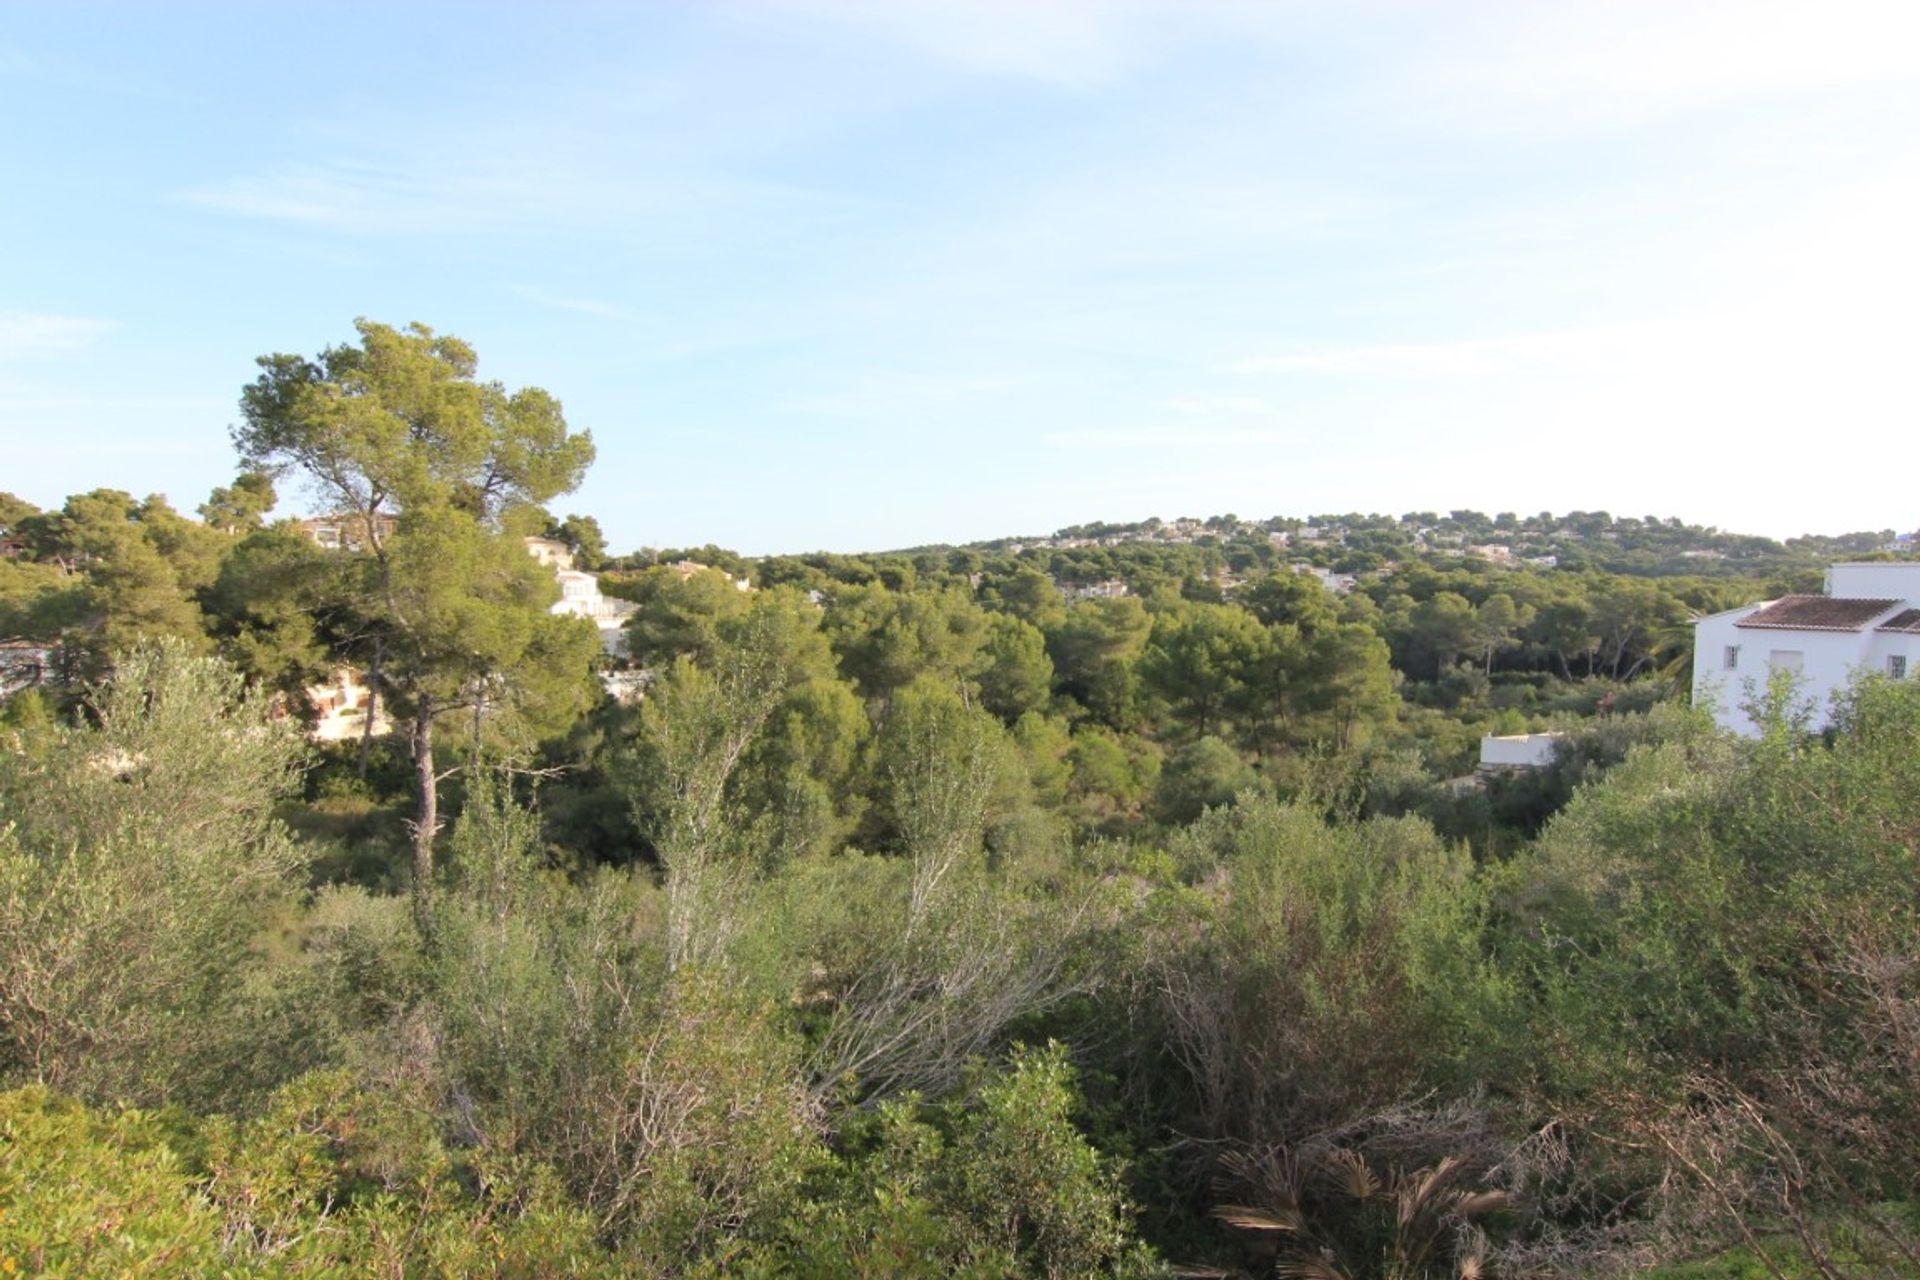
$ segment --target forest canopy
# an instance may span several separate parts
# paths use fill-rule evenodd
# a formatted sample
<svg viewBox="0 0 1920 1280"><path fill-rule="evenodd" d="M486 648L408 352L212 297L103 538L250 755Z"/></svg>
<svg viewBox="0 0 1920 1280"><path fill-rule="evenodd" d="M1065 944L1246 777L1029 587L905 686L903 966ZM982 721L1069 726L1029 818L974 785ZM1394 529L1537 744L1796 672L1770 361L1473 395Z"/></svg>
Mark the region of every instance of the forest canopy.
<svg viewBox="0 0 1920 1280"><path fill-rule="evenodd" d="M1865 676L1815 733L1778 689L1758 738L1730 737L1687 703L1693 616L1814 585L1826 555L1871 553L1874 535L1785 546L1649 517L1441 513L1098 523L966 547L751 558L712 546L611 553L595 518L549 507L577 486L594 452L548 392L489 384L458 338L360 321L353 341L309 357L270 355L242 395L235 475L189 518L163 499L95 489L46 512L2 494L0 745L0 1274L686 1276L1897 1276L1920 1268L1920 1058L1914 1044L1920 684ZM1475 769L1484 734L1553 733L1551 763L1510 774ZM577 617L528 540L592 578L603 613ZM366 688L358 734L319 738L331 691ZM325 517L331 542L275 505L298 491Z"/></svg>

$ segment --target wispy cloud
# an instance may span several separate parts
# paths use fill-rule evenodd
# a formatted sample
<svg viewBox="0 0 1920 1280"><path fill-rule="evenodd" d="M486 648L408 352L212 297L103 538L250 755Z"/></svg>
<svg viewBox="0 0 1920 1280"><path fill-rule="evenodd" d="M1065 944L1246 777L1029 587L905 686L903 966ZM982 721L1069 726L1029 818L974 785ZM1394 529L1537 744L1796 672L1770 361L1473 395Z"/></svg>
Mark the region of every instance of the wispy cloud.
<svg viewBox="0 0 1920 1280"><path fill-rule="evenodd" d="M1242 415L1272 412L1272 406L1262 398L1240 395L1210 395L1174 398L1161 402L1161 407L1175 413L1200 416L1217 415Z"/></svg>
<svg viewBox="0 0 1920 1280"><path fill-rule="evenodd" d="M607 319L627 321L638 318L634 311L621 305L597 299L554 295L522 286L511 286L510 291L517 296L536 304L558 310Z"/></svg>
<svg viewBox="0 0 1920 1280"><path fill-rule="evenodd" d="M1461 21L1449 10L1436 38L1367 91L1388 111L1419 127L1520 134L1643 123L1701 108L1913 78L1920 70L1920 11L1907 0L1834 0L1815 6L1792 0L1619 0L1609 4L1499 5L1467 13Z"/></svg>
<svg viewBox="0 0 1920 1280"><path fill-rule="evenodd" d="M160 410L217 413L231 409L231 400L210 396L91 395L82 393L15 391L0 386L0 412L118 413Z"/></svg>
<svg viewBox="0 0 1920 1280"><path fill-rule="evenodd" d="M1152 55L1169 10L1138 0L757 0L743 9L865 32L970 73L1030 79L1072 87L1087 87L1112 81Z"/></svg>
<svg viewBox="0 0 1920 1280"><path fill-rule="evenodd" d="M503 199L514 203L515 191L508 185L479 178L442 174L419 176L367 165L294 163L279 166L267 172L215 181L181 192L184 201L240 216L313 225L346 232L440 232L475 227L497 216Z"/></svg>
<svg viewBox="0 0 1920 1280"><path fill-rule="evenodd" d="M1247 447L1290 443L1298 439L1299 432L1280 428L1196 428L1189 422L1138 428L1097 428L1048 433L1041 438L1049 446L1066 449L1162 450Z"/></svg>
<svg viewBox="0 0 1920 1280"><path fill-rule="evenodd" d="M1234 372L1246 374L1305 374L1362 378L1434 377L1459 378L1549 369L1567 371L1576 367L1591 367L1618 344L1622 330L1592 329L1497 338L1413 343L1384 343L1321 348L1241 359L1230 366Z"/></svg>
<svg viewBox="0 0 1920 1280"><path fill-rule="evenodd" d="M23 361L47 358L86 348L117 327L117 322L104 319L13 310L0 311L0 361Z"/></svg>
<svg viewBox="0 0 1920 1280"><path fill-rule="evenodd" d="M976 400L1006 391L1017 385L1019 380L1010 376L977 376L932 374L898 371L875 371L854 376L835 389L785 400L780 407L790 412L834 417L898 419Z"/></svg>

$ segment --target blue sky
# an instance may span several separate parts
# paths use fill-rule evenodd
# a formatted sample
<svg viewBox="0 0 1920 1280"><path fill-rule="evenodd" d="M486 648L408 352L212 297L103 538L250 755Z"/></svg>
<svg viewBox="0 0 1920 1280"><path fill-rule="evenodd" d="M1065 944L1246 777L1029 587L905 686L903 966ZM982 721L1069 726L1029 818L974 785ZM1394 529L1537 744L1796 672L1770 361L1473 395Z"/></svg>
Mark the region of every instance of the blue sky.
<svg viewBox="0 0 1920 1280"><path fill-rule="evenodd" d="M752 552L871 549L1033 532L1091 519L1458 508L1671 515L1769 535L1920 525L1920 4L1883 2L1151 3L1116 0L719 0L700 4L40 4L0 1L0 487L46 505L87 487L163 492L188 511L234 470L226 430L255 356L348 340L354 317L429 324L474 343L486 377L549 388L600 446L587 486L558 505L598 516L616 548L715 542Z"/></svg>

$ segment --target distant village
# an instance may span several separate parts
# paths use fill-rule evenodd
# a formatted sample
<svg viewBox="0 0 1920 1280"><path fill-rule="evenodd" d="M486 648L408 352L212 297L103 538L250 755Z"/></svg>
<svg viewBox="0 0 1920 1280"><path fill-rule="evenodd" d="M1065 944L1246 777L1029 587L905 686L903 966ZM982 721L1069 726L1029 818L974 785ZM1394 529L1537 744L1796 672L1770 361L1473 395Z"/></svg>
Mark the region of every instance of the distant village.
<svg viewBox="0 0 1920 1280"><path fill-rule="evenodd" d="M1604 512L1526 517L1458 511L1252 520L1226 516L1070 526L1048 536L1000 539L956 549L1011 557L1045 571L1067 603L1128 597L1136 590L1122 575L1128 564L1110 553L1161 546L1214 548L1210 584L1227 600L1256 575L1283 569L1312 578L1333 595L1349 594L1363 578L1392 574L1408 563L1480 564L1485 571L1547 571L1590 568L1619 573L1710 575L1799 571L1864 554L1908 555L1920 549L1920 532L1882 532L1778 541L1685 524L1677 519L1615 517ZM639 699L654 673L629 662L626 624L639 606L603 592L599 574L578 567L572 546L554 537L525 537L526 553L552 572L560 595L550 612L592 621L607 659L599 678L609 695L624 702ZM316 740L335 741L387 734L392 726L358 673L343 666L305 692L314 712L311 733ZM394 533L393 516L320 515L292 522L298 533L327 550L355 552ZM0 694L46 679L56 658L47 645L21 640L0 640ZM735 568L724 569L684 555L641 553L614 563L667 569L685 579L699 573L722 573L739 592L754 590L750 561L713 551ZM0 558L20 555L18 539L0 540ZM1729 671L1738 645L1715 648ZM1919 593L1905 588L1892 595L1910 603ZM816 589L806 594L817 605L827 601ZM1840 679L1822 667L1823 685Z"/></svg>

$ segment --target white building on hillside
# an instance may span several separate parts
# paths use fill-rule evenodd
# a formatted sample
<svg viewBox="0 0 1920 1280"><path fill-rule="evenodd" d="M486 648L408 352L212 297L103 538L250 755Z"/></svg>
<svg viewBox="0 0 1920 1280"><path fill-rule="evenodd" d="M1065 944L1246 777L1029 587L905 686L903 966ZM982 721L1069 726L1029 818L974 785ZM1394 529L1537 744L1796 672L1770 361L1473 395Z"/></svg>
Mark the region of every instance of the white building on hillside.
<svg viewBox="0 0 1920 1280"><path fill-rule="evenodd" d="M334 670L326 683L308 687L305 692L315 712L315 719L309 735L315 741L331 742L357 740L368 732L367 715L373 693L351 667L339 667ZM373 708L372 736L386 736L392 727L384 702Z"/></svg>
<svg viewBox="0 0 1920 1280"><path fill-rule="evenodd" d="M614 656L626 656L626 638L622 624L638 607L634 602L602 596L596 575L574 569L572 554L567 544L552 539L529 537L524 540L529 555L544 566L552 567L562 598L550 607L551 614L579 616L594 622L599 631L604 652Z"/></svg>
<svg viewBox="0 0 1920 1280"><path fill-rule="evenodd" d="M1825 595L1791 595L1706 616L1695 622L1693 690L1696 705L1711 705L1716 721L1724 728L1751 736L1759 731L1745 708L1763 694L1773 672L1790 672L1797 680L1799 701L1812 704L1812 725L1823 728L1829 721L1831 695L1863 671L1898 679L1920 672L1920 562L1837 563L1829 568Z"/></svg>
<svg viewBox="0 0 1920 1280"><path fill-rule="evenodd" d="M609 655L624 656L626 652L626 635L622 628L626 618L635 612L639 606L630 601L602 596L596 575L577 570L556 570L555 576L562 593L561 600L552 605L550 611L554 614L584 617L594 622L600 633L603 648Z"/></svg>
<svg viewBox="0 0 1920 1280"><path fill-rule="evenodd" d="M572 570L574 566L572 551L567 543L543 537L527 536L523 541L531 557L544 566L560 570Z"/></svg>
<svg viewBox="0 0 1920 1280"><path fill-rule="evenodd" d="M1504 772L1543 768L1552 764L1561 734L1556 731L1529 734L1484 736L1481 745L1479 768L1481 772Z"/></svg>

